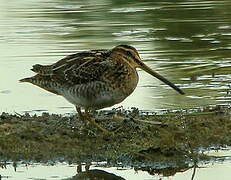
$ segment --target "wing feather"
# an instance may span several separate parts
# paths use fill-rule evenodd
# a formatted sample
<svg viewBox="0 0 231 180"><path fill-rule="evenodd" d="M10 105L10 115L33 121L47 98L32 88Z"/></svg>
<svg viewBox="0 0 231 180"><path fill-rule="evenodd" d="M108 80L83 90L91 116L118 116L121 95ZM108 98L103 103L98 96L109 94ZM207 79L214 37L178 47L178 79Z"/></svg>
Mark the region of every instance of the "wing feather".
<svg viewBox="0 0 231 180"><path fill-rule="evenodd" d="M39 77L42 79L43 75L45 80L49 75L50 80L56 82L60 84L70 85L74 85L87 83L93 81L100 80L100 79L102 75L108 67L109 63L107 61L107 57L108 59L110 55L110 51L106 50L93 50L91 51L86 51L66 56L66 57L55 63L51 65L45 65L47 66L40 65L38 64L34 65L32 70L40 75Z"/></svg>

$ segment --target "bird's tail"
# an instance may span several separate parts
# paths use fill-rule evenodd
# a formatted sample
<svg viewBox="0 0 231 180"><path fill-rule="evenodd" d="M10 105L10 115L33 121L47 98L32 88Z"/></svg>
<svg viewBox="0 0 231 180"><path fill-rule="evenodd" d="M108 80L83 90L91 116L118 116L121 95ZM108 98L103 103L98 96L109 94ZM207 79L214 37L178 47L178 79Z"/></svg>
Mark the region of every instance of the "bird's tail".
<svg viewBox="0 0 231 180"><path fill-rule="evenodd" d="M24 78L19 80L19 82L32 82L32 78L30 77L28 78Z"/></svg>
<svg viewBox="0 0 231 180"><path fill-rule="evenodd" d="M59 95L58 91L57 90L57 89L59 85L60 84L56 83L52 82L52 81L49 76L43 76L38 74L32 77L26 78L19 80L19 82L28 82L33 84L48 91L56 94Z"/></svg>

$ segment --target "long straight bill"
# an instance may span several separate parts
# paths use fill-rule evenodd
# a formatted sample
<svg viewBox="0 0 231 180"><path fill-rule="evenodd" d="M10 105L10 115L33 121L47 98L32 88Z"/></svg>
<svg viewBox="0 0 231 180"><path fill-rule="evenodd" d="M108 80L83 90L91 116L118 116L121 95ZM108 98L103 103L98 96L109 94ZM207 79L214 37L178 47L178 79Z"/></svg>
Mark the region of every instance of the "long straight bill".
<svg viewBox="0 0 231 180"><path fill-rule="evenodd" d="M184 94L185 94L183 91L174 84L172 83L168 80L153 70L146 65L145 64L141 64L143 65L139 67L142 69L153 76L160 80L171 87L178 92L183 95Z"/></svg>

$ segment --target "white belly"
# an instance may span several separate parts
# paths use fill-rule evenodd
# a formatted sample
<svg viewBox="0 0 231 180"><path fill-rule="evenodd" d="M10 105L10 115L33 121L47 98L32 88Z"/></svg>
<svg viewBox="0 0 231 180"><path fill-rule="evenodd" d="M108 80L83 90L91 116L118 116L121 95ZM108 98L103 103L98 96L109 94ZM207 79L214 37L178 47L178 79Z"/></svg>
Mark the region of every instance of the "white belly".
<svg viewBox="0 0 231 180"><path fill-rule="evenodd" d="M81 89L85 89L85 91L78 90L78 87L74 88L70 88L69 90L62 91L61 93L67 101L68 101L76 106L81 107L89 108L97 110L97 109L101 109L107 107L109 107L121 102L128 96L120 93L115 90L111 89L108 91L101 91L91 92L91 90L95 91L93 90L95 89L90 87L90 90L86 90L86 87Z"/></svg>
<svg viewBox="0 0 231 180"><path fill-rule="evenodd" d="M66 95L64 96L68 101L76 106L81 107L87 107L93 109L101 109L107 107L114 106L112 105L116 104L115 100L112 97L112 96L107 93L103 94L101 94L95 97L94 99L90 98L75 96L70 95Z"/></svg>
<svg viewBox="0 0 231 180"><path fill-rule="evenodd" d="M110 83L107 84L103 82L97 81L82 85L78 85L65 89L64 89L59 93L62 95L71 103L75 105L75 106L88 108L95 109L101 109L103 108L112 106L121 102L132 93L137 85L138 81L138 76L135 70L134 72L135 80L131 81L126 81L122 83L124 84L120 84L117 86L110 86ZM122 88L118 88L119 85L122 85Z"/></svg>

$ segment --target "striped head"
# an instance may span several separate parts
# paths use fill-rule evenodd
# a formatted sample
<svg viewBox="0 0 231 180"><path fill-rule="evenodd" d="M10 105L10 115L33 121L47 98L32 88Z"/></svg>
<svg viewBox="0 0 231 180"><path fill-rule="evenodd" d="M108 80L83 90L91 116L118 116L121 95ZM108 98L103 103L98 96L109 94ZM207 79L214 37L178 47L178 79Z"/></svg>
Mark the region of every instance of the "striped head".
<svg viewBox="0 0 231 180"><path fill-rule="evenodd" d="M127 45L119 45L117 46L112 49L112 54L115 53L118 57L118 55L123 58L122 59L128 62L132 67L136 68L140 66L141 59L138 52L134 47Z"/></svg>
<svg viewBox="0 0 231 180"><path fill-rule="evenodd" d="M142 61L137 50L133 47L128 45L119 45L115 47L114 47L111 52L114 57L121 57L119 58L127 62L131 67L136 68L140 68L148 73L153 76L160 80L171 87L177 91L181 94L184 94L184 92L172 83L162 76L153 70L145 64Z"/></svg>

